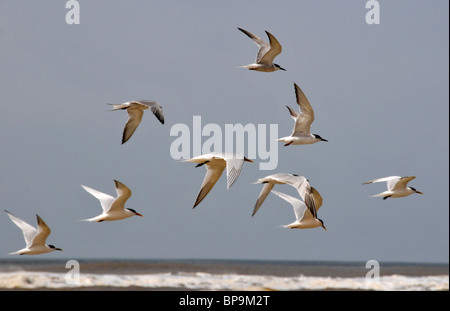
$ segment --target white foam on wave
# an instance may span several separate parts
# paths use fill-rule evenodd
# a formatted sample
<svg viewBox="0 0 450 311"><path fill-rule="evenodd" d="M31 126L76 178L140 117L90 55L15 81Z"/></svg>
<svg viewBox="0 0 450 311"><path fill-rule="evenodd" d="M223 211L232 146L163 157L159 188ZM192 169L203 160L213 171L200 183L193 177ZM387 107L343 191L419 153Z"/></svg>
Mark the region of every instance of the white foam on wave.
<svg viewBox="0 0 450 311"><path fill-rule="evenodd" d="M320 277L307 276L283 277L259 275L219 274L199 273L183 273L175 274L169 273L147 274L88 274L80 273L79 284L71 284L66 281L66 274L62 273L30 272L20 271L18 272L8 272L0 273L0 288L11 289L29 289L44 288L55 289L105 286L123 288L135 286L147 288L159 288L166 287L195 290L247 290L260 289L283 290L320 290L337 289L360 290L393 291L426 291L449 290L449 275L415 277L399 275L382 276L377 280L367 280L363 278Z"/></svg>

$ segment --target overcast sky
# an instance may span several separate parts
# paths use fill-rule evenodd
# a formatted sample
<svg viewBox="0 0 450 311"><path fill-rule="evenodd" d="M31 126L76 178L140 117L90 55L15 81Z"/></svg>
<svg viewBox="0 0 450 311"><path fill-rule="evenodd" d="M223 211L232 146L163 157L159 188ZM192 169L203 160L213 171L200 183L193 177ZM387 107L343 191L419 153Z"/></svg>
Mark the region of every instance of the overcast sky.
<svg viewBox="0 0 450 311"><path fill-rule="evenodd" d="M53 230L47 242L65 250L39 256L53 259L112 258L187 258L368 261L448 262L449 256L449 40L448 0L380 1L380 24L366 24L366 1L136 1L80 1L80 24L67 25L65 1L0 1L0 101L0 206L35 226L38 213ZM228 191L224 175L200 205L192 209L206 169L172 158L170 148L177 137L169 134L173 127L182 123L193 130L193 116L201 116L202 126L211 123L225 129L225 124L277 125L278 137L290 135L294 123L285 105L296 108L293 82L302 88L316 113L312 131L329 140L311 145L284 147L282 143L276 144L277 166L272 170L261 170L259 155L244 166L237 182ZM287 202L271 193L255 217L250 216L262 186L253 184L258 178L281 172L303 174L322 195L324 202L318 214L328 229L293 230L280 227L295 220L293 210ZM145 215L114 222L91 223L78 221L101 213L99 201L81 188L82 184L115 196L114 178L128 186L133 193L126 205ZM166 121L163 126L148 110L134 136L121 146L122 129L127 119L126 111L107 112L109 102L117 104L136 99L156 100L162 105ZM269 73L254 72L237 66L253 63L258 47L236 27L242 27L266 40L265 29L275 35L284 48L275 61L288 70ZM417 176L410 184L425 194L385 200L369 197L385 190L385 184L360 185L365 181L390 175ZM20 231L3 212L0 218L0 258L12 258L9 254L25 245ZM274 189L295 196L294 188L279 185Z"/></svg>

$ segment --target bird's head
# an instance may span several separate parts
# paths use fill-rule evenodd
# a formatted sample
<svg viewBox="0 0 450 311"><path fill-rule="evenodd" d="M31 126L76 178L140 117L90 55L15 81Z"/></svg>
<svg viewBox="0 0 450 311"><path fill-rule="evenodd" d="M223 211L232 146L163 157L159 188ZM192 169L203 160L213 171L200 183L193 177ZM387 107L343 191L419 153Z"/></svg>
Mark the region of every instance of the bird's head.
<svg viewBox="0 0 450 311"><path fill-rule="evenodd" d="M326 230L327 230L325 226L324 225L323 221L321 219L317 219L320 221L321 225L322 228Z"/></svg>
<svg viewBox="0 0 450 311"><path fill-rule="evenodd" d="M274 65L278 70L282 70L285 71L287 70L283 68L279 65L274 63Z"/></svg>
<svg viewBox="0 0 450 311"><path fill-rule="evenodd" d="M125 208L128 210L133 213L137 216L139 216L143 217L143 215L137 212L133 209L129 208Z"/></svg>
<svg viewBox="0 0 450 311"><path fill-rule="evenodd" d="M419 191L412 187L410 187L414 192L420 194L425 194L423 192Z"/></svg>
<svg viewBox="0 0 450 311"><path fill-rule="evenodd" d="M47 246L53 250L59 251L63 251L63 249L58 248L53 245L49 245Z"/></svg>
<svg viewBox="0 0 450 311"><path fill-rule="evenodd" d="M313 134L314 137L319 140L322 141L328 142L329 141L325 139L321 137L321 136L317 134Z"/></svg>

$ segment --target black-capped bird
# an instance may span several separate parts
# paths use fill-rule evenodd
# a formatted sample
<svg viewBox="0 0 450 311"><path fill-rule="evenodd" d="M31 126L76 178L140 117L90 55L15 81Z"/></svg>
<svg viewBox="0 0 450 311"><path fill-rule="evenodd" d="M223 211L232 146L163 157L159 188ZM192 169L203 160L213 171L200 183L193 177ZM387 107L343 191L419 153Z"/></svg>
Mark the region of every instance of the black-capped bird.
<svg viewBox="0 0 450 311"><path fill-rule="evenodd" d="M222 174L225 168L227 169L227 190L232 186L239 176L244 162L245 161L254 163L253 161L241 155L233 153L209 153L192 158L184 161L188 162L199 163L195 166L198 167L205 165L207 170L206 174L193 207L194 209L203 200L213 187Z"/></svg>
<svg viewBox="0 0 450 311"><path fill-rule="evenodd" d="M99 200L103 209L103 213L95 217L87 219L84 219L84 221L97 222L108 221L112 221L124 219L134 216L144 216L130 208L125 208L125 204L127 200L131 197L131 193L130 189L120 182L116 180L114 180L117 195L116 199L112 196L86 186L81 185L83 189L84 189Z"/></svg>
<svg viewBox="0 0 450 311"><path fill-rule="evenodd" d="M293 130L291 135L284 137L278 139L278 141L284 142L285 146L294 145L312 144L321 141L329 141L316 134L311 134L310 130L311 126L315 119L314 112L307 98L303 92L298 85L294 82L294 86L296 98L296 103L298 104L300 112L299 113L294 110L288 106L286 106L295 122Z"/></svg>
<svg viewBox="0 0 450 311"><path fill-rule="evenodd" d="M303 229L321 227L326 230L327 230L322 220L317 217L317 212L320 208L321 204L317 206L313 205L307 206L305 202L301 200L280 192L276 191L271 191L275 194L285 200L292 205L296 218L296 220L290 224L283 226L284 227L292 229ZM315 195L316 201L318 200L318 191Z"/></svg>
<svg viewBox="0 0 450 311"><path fill-rule="evenodd" d="M63 250L54 246L55 245L46 244L46 240L51 232L50 228L46 224L41 218L40 216L36 215L37 219L37 229L21 219L15 216L6 210L5 211L11 220L21 229L26 243L26 247L10 254L31 255L36 255L50 252L55 251L61 251Z"/></svg>
<svg viewBox="0 0 450 311"><path fill-rule="evenodd" d="M128 120L124 128L122 138L122 144L128 141L136 130L142 119L145 110L150 109L159 121L164 125L164 116L163 111L161 106L158 102L147 100L139 100L137 101L132 101L121 104L109 104L114 106L111 111L120 110L127 110L128 116Z"/></svg>
<svg viewBox="0 0 450 311"><path fill-rule="evenodd" d="M380 182L386 182L388 190L378 194L371 196L374 197L383 197L383 200L390 198L396 198L405 197L410 195L414 193L423 194L423 193L419 191L412 187L408 187L407 184L412 180L416 178L415 176L399 177L401 176L390 176L376 179L363 183L363 185L368 184Z"/></svg>
<svg viewBox="0 0 450 311"><path fill-rule="evenodd" d="M270 44L266 42L260 38L253 34L241 28L237 28L244 33L254 41L259 48L255 63L243 66L240 66L252 70L266 72L271 72L280 70L287 71L277 64L273 63L274 58L282 52L282 47L276 38L272 34L267 31L265 31L269 39Z"/></svg>

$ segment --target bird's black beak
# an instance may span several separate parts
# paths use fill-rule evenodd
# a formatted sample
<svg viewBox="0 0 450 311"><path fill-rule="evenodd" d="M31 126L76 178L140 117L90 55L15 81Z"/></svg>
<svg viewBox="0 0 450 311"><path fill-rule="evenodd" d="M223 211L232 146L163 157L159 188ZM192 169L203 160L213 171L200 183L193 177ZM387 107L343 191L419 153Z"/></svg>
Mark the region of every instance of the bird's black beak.
<svg viewBox="0 0 450 311"><path fill-rule="evenodd" d="M321 138L321 142L322 141L328 142L328 140Z"/></svg>
<svg viewBox="0 0 450 311"><path fill-rule="evenodd" d="M281 67L280 66L280 70L286 71L286 69L285 69Z"/></svg>
<svg viewBox="0 0 450 311"><path fill-rule="evenodd" d="M255 162L251 160L245 157L244 156L244 161L250 162L253 163Z"/></svg>
<svg viewBox="0 0 450 311"><path fill-rule="evenodd" d="M58 251L63 251L63 249L57 248L54 249Z"/></svg>

